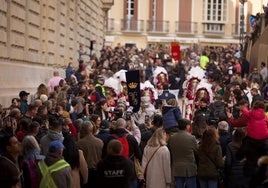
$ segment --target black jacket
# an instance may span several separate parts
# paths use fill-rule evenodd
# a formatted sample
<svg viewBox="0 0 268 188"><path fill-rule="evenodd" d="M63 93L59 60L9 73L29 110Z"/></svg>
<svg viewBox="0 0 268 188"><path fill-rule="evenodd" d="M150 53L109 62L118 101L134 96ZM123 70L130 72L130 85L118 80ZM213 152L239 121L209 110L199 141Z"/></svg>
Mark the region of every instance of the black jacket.
<svg viewBox="0 0 268 188"><path fill-rule="evenodd" d="M104 159L99 162L97 166L97 187L101 188L105 188L109 187L110 188L129 188L131 182L135 176L134 166L131 160L129 160L122 156L118 156L114 155L116 156L108 156Z"/></svg>

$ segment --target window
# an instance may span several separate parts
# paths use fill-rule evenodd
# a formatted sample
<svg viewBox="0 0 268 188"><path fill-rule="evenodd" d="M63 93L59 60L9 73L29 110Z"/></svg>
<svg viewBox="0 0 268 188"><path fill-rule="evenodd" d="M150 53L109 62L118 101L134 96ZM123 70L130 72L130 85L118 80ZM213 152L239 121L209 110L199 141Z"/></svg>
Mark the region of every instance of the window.
<svg viewBox="0 0 268 188"><path fill-rule="evenodd" d="M126 0L127 2L127 17L129 18L133 18L134 16L134 0Z"/></svg>
<svg viewBox="0 0 268 188"><path fill-rule="evenodd" d="M203 0L203 20L205 23L205 31L218 32L223 32L224 30L224 22L226 22L227 10L227 0Z"/></svg>
<svg viewBox="0 0 268 188"><path fill-rule="evenodd" d="M204 21L209 22L225 22L226 20L227 1L228 0L203 0L203 5Z"/></svg>
<svg viewBox="0 0 268 188"><path fill-rule="evenodd" d="M152 16L153 20L156 20L156 16L157 14L156 9L157 11L156 7L157 3L156 4L156 0L153 0L152 9Z"/></svg>

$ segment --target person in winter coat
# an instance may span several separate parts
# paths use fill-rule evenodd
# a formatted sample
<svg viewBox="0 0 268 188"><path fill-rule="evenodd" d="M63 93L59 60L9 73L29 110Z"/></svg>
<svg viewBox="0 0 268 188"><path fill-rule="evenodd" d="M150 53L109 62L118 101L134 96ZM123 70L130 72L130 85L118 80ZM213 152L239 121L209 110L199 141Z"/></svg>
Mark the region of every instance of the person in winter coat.
<svg viewBox="0 0 268 188"><path fill-rule="evenodd" d="M247 136L243 139L242 144L237 153L237 158L241 160L245 158L244 169L244 174L247 178L251 179L249 181L249 186L252 187L256 187L258 183L257 170L257 164L258 158L264 155L267 155L268 143L267 144L268 138L268 131L267 118L265 114L264 108L265 108L264 102L260 101L256 101L254 104L253 108L250 112L247 108L242 108L242 112L248 119L247 128L246 126L247 132Z"/></svg>
<svg viewBox="0 0 268 188"><path fill-rule="evenodd" d="M224 157L226 154L226 148L228 144L228 143L232 141L231 134L229 130L229 124L225 121L220 121L218 124L219 139L222 151L222 156Z"/></svg>
<svg viewBox="0 0 268 188"><path fill-rule="evenodd" d="M189 133L190 125L191 124L190 120L186 119L180 119L178 124L179 130L179 131L169 138L168 143L171 155L171 166L172 174L175 179L175 187L178 188L183 188L186 186L185 185L190 188L195 188L196 186L197 164L196 165L195 155L197 152L197 142L194 136Z"/></svg>
<svg viewBox="0 0 268 188"><path fill-rule="evenodd" d="M142 159L142 168L143 174L146 174L146 187L149 188L163 188L170 187L170 185L172 181L171 175L170 160L170 153L166 145L166 133L162 128L158 128L154 133L152 136L148 141L146 146L145 147ZM155 178L157 177L162 177L160 178Z"/></svg>
<svg viewBox="0 0 268 188"><path fill-rule="evenodd" d="M38 170L38 166L37 165L38 161L42 160L46 157L41 155L40 154L40 149L39 145L34 136L26 135L28 136L25 136L22 142L22 149L23 161L21 166L23 166L21 168L23 172L23 187L36 188L40 187L39 186L37 179Z"/></svg>
<svg viewBox="0 0 268 188"><path fill-rule="evenodd" d="M178 103L176 99L170 99L167 101L167 105L166 105L162 107L163 125L164 129L169 133L169 132L173 132L174 128L176 133L178 130L178 120L182 118L182 114L180 108L179 109Z"/></svg>
<svg viewBox="0 0 268 188"><path fill-rule="evenodd" d="M248 179L244 176L243 171L243 163L241 163L241 161L237 159L236 154L242 143L243 138L245 137L245 133L243 129L239 128L234 131L232 142L229 143L226 148L226 152L225 169L226 179L225 184L227 188L231 188L244 187L248 184Z"/></svg>
<svg viewBox="0 0 268 188"><path fill-rule="evenodd" d="M48 187L67 188L71 188L72 180L71 170L70 166L63 158L63 152L64 146L61 141L56 140L50 143L48 152L44 160L38 162L39 174L39 183L40 181L39 187Z"/></svg>
<svg viewBox="0 0 268 188"><path fill-rule="evenodd" d="M48 152L49 148L49 144L53 141L58 140L62 142L63 140L63 136L61 132L62 130L62 125L60 121L55 117L51 117L49 120L49 126L48 134L42 137L40 141L41 153L42 155L46 155Z"/></svg>
<svg viewBox="0 0 268 188"><path fill-rule="evenodd" d="M268 137L268 120L265 114L265 105L263 101L256 101L254 104L253 108L250 112L246 107L242 109L242 114L248 118L247 127L247 133L248 137L249 137L256 140L260 140L267 139Z"/></svg>
<svg viewBox="0 0 268 188"><path fill-rule="evenodd" d="M131 160L130 160L126 158L120 154L123 148L123 146L121 142L117 140L114 139L109 142L107 148L107 155L105 158L98 162L97 167L97 177L96 184L97 182L97 187L103 188L108 187L112 187L129 188L132 181L133 176L135 176L134 166Z"/></svg>
<svg viewBox="0 0 268 188"><path fill-rule="evenodd" d="M219 141L219 136L217 131L215 127L210 126L207 130L204 131L202 138L201 144L198 150L199 163L198 168L198 174L200 186L200 188L217 188L218 186L219 173L219 169L222 169L224 166L224 161L222 157L222 152L221 147Z"/></svg>

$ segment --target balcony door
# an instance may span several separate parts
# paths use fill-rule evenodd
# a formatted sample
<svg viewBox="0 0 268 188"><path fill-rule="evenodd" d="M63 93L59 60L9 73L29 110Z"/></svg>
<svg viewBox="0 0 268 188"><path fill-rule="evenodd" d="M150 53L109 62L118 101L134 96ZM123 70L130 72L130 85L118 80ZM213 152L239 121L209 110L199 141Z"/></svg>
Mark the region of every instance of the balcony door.
<svg viewBox="0 0 268 188"><path fill-rule="evenodd" d="M163 0L150 0L150 5L148 26L148 31L157 32L161 32L165 31L164 25L163 14Z"/></svg>
<svg viewBox="0 0 268 188"><path fill-rule="evenodd" d="M191 29L192 21L192 0L180 0L179 3L179 16L178 31L180 32L187 33L191 33L193 29L192 27Z"/></svg>
<svg viewBox="0 0 268 188"><path fill-rule="evenodd" d="M138 26L137 16L138 14L138 0L124 0L124 23L123 21L124 26L124 30L132 30L136 31Z"/></svg>

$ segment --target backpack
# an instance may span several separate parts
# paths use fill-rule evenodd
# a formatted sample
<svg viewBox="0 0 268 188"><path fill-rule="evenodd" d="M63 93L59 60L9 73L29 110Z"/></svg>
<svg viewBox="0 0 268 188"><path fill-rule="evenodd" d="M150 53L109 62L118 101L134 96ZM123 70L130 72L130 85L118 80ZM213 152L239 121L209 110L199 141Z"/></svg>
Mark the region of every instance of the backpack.
<svg viewBox="0 0 268 188"><path fill-rule="evenodd" d="M122 150L120 154L128 159L129 159L129 144L127 138L128 134L126 134L122 137L120 137L116 135L113 135L111 136L121 142L122 146L123 146Z"/></svg>
<svg viewBox="0 0 268 188"><path fill-rule="evenodd" d="M211 104L210 109L211 113L210 111L209 124L211 125L213 125L217 126L218 122L227 118L227 114L225 108L225 103L223 102L215 102Z"/></svg>

